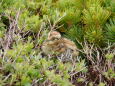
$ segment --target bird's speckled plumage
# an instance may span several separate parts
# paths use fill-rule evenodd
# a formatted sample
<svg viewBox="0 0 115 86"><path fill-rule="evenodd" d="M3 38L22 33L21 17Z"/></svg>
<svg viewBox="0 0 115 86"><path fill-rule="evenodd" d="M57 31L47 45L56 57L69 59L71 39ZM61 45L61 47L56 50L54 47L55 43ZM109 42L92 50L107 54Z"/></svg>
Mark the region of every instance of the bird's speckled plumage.
<svg viewBox="0 0 115 86"><path fill-rule="evenodd" d="M58 57L59 56L63 54L67 54L67 51L70 51L69 55L70 53L71 55L69 56L75 56L73 57L78 56L79 52L78 53L77 48L74 42L66 38L61 37L61 34L60 33L56 31L53 31L48 34L48 39L43 43L42 48L43 52L47 55L49 55L53 54L58 53ZM66 57L62 56L64 57L62 58L67 58L67 55Z"/></svg>

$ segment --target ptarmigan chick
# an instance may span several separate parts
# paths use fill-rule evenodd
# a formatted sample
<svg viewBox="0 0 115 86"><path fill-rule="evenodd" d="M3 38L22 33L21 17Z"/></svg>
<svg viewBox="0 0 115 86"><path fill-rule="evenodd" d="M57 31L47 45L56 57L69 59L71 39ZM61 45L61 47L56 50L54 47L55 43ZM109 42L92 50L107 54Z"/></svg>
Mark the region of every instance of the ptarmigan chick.
<svg viewBox="0 0 115 86"><path fill-rule="evenodd" d="M66 61L71 59L76 56L78 56L79 52L78 53L77 48L74 42L73 42L68 39L61 37L61 34L59 32L55 31L50 31L52 32L49 32L47 40L43 43L42 48L43 52L47 55L51 55L56 54L58 58L59 59L63 61L65 61L66 59Z"/></svg>

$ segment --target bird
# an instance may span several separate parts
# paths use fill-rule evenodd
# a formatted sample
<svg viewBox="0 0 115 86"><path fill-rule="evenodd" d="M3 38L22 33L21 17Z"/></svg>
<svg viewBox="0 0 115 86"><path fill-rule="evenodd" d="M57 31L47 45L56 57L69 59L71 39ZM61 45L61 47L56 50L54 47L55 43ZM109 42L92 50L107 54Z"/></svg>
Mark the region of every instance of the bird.
<svg viewBox="0 0 115 86"><path fill-rule="evenodd" d="M43 53L45 53L47 55L57 55L57 58L63 60L61 61L72 59L74 57L79 55L79 53L76 46L74 42L66 38L62 37L60 33L56 31L50 31L48 34L48 36L46 40L47 41L44 41L42 45L42 49Z"/></svg>

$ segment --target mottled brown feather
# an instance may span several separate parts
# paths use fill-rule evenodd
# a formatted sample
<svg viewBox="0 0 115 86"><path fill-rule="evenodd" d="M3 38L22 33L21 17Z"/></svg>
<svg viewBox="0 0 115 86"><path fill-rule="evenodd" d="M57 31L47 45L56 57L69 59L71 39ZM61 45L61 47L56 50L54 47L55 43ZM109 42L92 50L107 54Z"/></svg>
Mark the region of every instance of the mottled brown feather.
<svg viewBox="0 0 115 86"><path fill-rule="evenodd" d="M77 51L77 48L74 42L66 38L62 38L60 34L61 33L54 31L56 32L50 32L48 36L48 39L43 43L42 48L43 52L46 54L51 54L53 52L57 52L61 54L62 53L66 52L66 50L70 49L72 51L72 55L75 56L76 56L80 53ZM59 39L56 39L56 35L57 37Z"/></svg>

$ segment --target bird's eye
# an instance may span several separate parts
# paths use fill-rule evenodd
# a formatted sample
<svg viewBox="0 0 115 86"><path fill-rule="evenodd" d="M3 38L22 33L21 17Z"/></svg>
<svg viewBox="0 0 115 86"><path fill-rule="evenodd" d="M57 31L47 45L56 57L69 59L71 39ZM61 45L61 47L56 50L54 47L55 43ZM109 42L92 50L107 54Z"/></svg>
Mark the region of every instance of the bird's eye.
<svg viewBox="0 0 115 86"><path fill-rule="evenodd" d="M52 38L52 40L58 40L58 38Z"/></svg>

